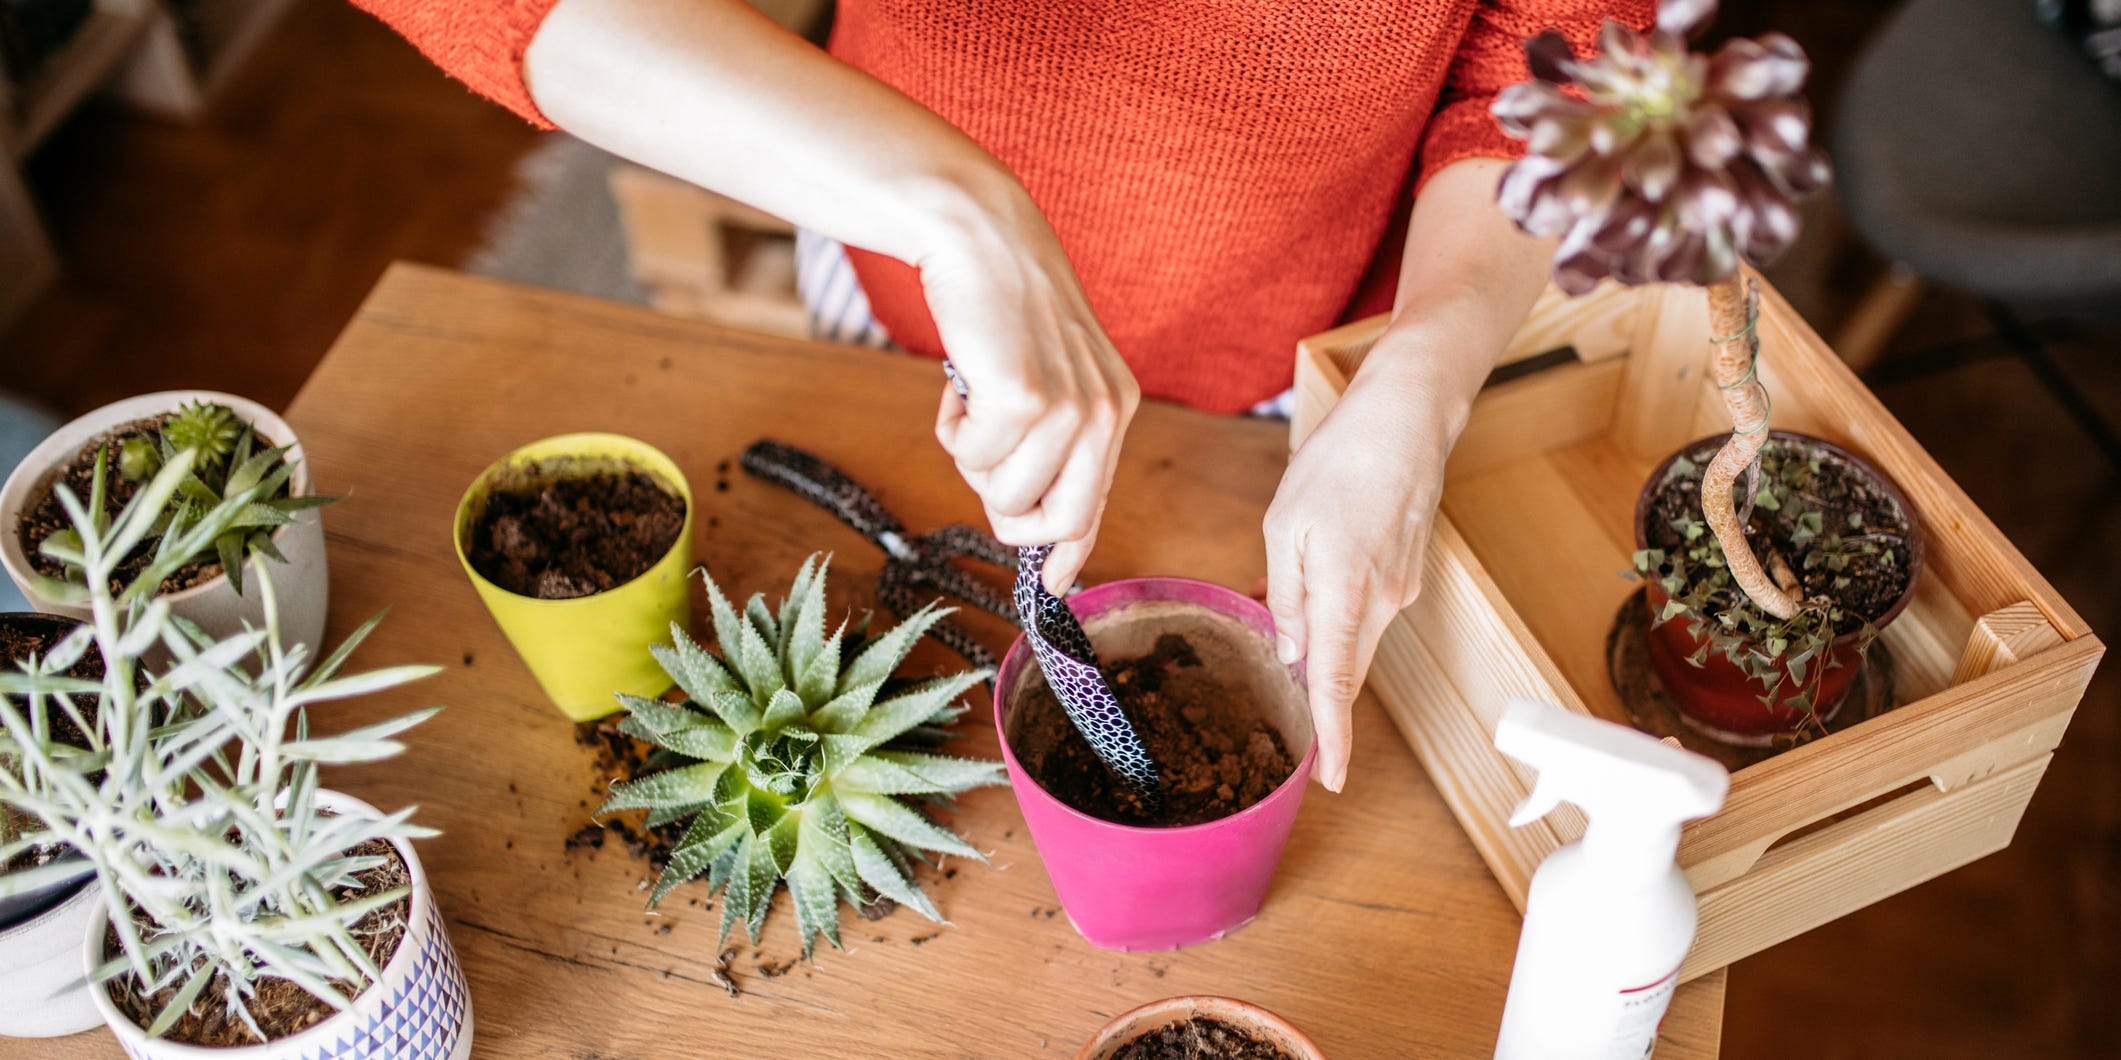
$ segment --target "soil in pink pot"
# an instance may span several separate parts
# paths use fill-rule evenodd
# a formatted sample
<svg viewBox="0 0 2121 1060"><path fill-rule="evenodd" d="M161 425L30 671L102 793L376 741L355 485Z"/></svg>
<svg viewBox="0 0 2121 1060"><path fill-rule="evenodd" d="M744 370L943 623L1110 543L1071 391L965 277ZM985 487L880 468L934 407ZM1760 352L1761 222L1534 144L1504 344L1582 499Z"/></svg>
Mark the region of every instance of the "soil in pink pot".
<svg viewBox="0 0 2121 1060"><path fill-rule="evenodd" d="M1183 634L1165 633L1145 655L1103 661L1107 676L1159 768L1161 807L1153 811L1099 760L1083 736L1073 727L1048 687L1041 683L1029 690L1020 710L1011 719L1010 743L1025 767L1046 791L1078 810L1105 820L1140 826L1184 826L1220 819L1243 810L1269 795L1288 778L1295 766L1283 737L1258 706L1217 679L1218 668L1205 661Z"/></svg>

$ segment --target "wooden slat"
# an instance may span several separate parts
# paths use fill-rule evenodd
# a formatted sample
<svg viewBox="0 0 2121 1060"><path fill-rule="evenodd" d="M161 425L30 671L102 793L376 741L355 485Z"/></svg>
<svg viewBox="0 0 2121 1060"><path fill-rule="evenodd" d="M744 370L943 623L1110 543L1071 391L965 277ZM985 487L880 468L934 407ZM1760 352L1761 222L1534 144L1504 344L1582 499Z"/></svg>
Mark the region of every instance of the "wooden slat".
<svg viewBox="0 0 2121 1060"><path fill-rule="evenodd" d="M1471 418L1450 454L1446 480L1455 481L1507 464L1608 433L1625 368L1622 361L1608 360L1592 364L1568 363L1485 389L1476 399Z"/></svg>
<svg viewBox="0 0 2121 1060"><path fill-rule="evenodd" d="M1962 684L2009 666L2060 644L2063 640L2038 607L2027 601L2020 601L1984 615L1978 620L1967 640L1952 679L1954 685Z"/></svg>
<svg viewBox="0 0 2121 1060"><path fill-rule="evenodd" d="M1640 459L1657 461L1697 435L1689 419L1707 375L1709 334L1706 298L1701 290L1680 285L1662 285L1640 291L1641 305L1634 322L1627 361L1628 371L1614 419L1614 438L1626 453Z"/></svg>
<svg viewBox="0 0 2121 1060"><path fill-rule="evenodd" d="M1801 318L1771 288L1764 291L1760 327L1765 351L1762 371L1780 407L1802 405L1824 426L1818 433L1863 455L1898 483L1924 521L1929 538L1926 575L1944 580L1971 613L1986 613L2022 600L2030 600L2066 640L2091 633L2084 621L1935 462Z"/></svg>
<svg viewBox="0 0 2121 1060"><path fill-rule="evenodd" d="M1762 837L1775 838L1922 778L1952 756L2010 739L2044 719L2060 718L2065 725L2104 649L2096 638L2087 637L2062 645L2009 670L1995 673L1892 711L1734 774L1723 812L1689 827L1681 846L1681 863L1703 873L1696 882L1711 887L1746 871L1741 852L1756 850Z"/></svg>
<svg viewBox="0 0 2121 1060"><path fill-rule="evenodd" d="M1682 982L1728 964L2007 846L2051 756L2044 755L1954 794L1926 788L1770 851L1752 873L1699 894L1699 931L1681 973Z"/></svg>

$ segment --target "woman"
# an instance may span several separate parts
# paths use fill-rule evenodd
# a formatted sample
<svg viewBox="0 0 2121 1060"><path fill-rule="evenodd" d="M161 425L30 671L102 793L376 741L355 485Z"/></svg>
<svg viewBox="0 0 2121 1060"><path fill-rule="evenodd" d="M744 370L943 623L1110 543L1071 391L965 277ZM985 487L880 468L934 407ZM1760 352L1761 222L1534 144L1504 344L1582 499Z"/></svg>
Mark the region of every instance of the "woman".
<svg viewBox="0 0 2121 1060"><path fill-rule="evenodd" d="M1504 161L1518 153L1486 110L1499 89L1526 76L1522 40L1552 26L1586 52L1604 16L1646 26L1649 0L1077 0L842 0L829 55L735 0L360 0L455 75L523 116L770 212L846 247L876 321L900 347L950 356L977 399L968 408L944 387L936 432L1005 543L1059 542L1045 572L1049 587L1071 584L1090 551L1125 430L1141 393L1227 414L1269 402L1288 387L1295 341L1349 318L1392 309L1392 322L1334 410L1292 460L1265 521L1269 596L1285 661L1306 658L1323 785L1340 790L1350 754L1349 709L1387 622L1413 600L1446 458L1486 372L1542 287L1550 246L1519 234L1491 202Z"/></svg>

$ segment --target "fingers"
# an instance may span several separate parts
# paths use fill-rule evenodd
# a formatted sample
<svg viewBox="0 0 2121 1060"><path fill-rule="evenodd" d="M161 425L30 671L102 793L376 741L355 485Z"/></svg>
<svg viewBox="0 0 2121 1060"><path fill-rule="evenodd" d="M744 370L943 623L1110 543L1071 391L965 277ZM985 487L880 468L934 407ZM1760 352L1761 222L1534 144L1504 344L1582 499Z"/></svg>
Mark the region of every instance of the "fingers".
<svg viewBox="0 0 2121 1060"><path fill-rule="evenodd" d="M1284 664L1291 665L1305 656L1306 642L1305 591L1302 544L1277 516L1276 511L1270 511L1265 528L1267 568L1265 601L1274 619L1277 655Z"/></svg>
<svg viewBox="0 0 2121 1060"><path fill-rule="evenodd" d="M1096 541L1097 529L1094 525L1090 532L1082 537L1056 545L1048 557L1043 570L1043 581L1048 592L1056 596L1065 595L1078 579Z"/></svg>
<svg viewBox="0 0 2121 1060"><path fill-rule="evenodd" d="M1358 648L1363 622L1359 593L1333 587L1312 586L1306 597L1306 619L1309 636L1305 674L1318 751L1313 774L1326 789L1339 792L1344 784L1352 746L1351 706L1360 682Z"/></svg>

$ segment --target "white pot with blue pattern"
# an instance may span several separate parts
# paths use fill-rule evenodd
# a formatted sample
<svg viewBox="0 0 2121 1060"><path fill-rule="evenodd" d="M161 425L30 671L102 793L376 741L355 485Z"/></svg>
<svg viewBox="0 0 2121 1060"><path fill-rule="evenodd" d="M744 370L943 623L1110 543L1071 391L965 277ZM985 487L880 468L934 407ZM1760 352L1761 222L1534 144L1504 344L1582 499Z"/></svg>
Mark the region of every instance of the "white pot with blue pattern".
<svg viewBox="0 0 2121 1060"><path fill-rule="evenodd" d="M393 842L413 881L407 929L377 982L355 998L353 1006L298 1034L266 1043L237 1047L206 1047L147 1037L143 1029L117 1010L106 989L91 989L96 1006L128 1056L138 1060L358 1060L461 1060L469 1056L474 1032L471 996L420 862L408 843ZM103 963L108 911L99 908L90 930L85 967L92 969ZM327 809L383 816L367 803L336 792L319 791L318 803Z"/></svg>

